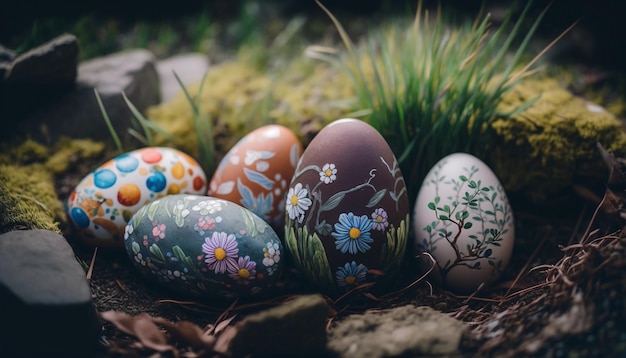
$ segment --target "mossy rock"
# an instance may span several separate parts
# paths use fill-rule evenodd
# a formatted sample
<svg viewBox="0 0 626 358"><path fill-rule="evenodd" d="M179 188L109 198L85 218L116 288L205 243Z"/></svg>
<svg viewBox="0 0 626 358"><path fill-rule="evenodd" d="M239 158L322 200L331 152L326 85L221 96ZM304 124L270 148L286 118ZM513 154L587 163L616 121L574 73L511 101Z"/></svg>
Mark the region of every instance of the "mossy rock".
<svg viewBox="0 0 626 358"><path fill-rule="evenodd" d="M73 164L86 161L90 162L96 160L105 150L104 144L87 139L83 140L64 138L53 146L49 147L30 139L3 144L0 159L0 233L22 229L43 229L61 233L60 225L67 222L66 214L55 185L55 175L64 176L74 169Z"/></svg>
<svg viewBox="0 0 626 358"><path fill-rule="evenodd" d="M574 95L562 87L553 79L526 80L505 94L499 108L503 112L511 111L527 101L536 100L530 107L518 115L511 118L498 118L490 125L496 135L496 143L488 149L490 163L507 190L524 192L533 202L545 202L552 195L576 184L583 185L605 180L608 173L597 149L598 142L607 150L621 157L626 153L626 133L620 120L603 108Z"/></svg>
<svg viewBox="0 0 626 358"><path fill-rule="evenodd" d="M38 164L23 166L0 164L0 221L0 234L19 229L43 229L61 233L58 222L67 220L61 202L57 199L52 174L42 165Z"/></svg>

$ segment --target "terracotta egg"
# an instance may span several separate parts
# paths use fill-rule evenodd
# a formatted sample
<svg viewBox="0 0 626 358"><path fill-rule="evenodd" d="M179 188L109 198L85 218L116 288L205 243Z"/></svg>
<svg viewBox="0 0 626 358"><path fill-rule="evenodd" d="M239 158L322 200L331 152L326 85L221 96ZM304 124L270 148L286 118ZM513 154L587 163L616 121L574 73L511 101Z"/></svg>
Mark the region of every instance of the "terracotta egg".
<svg viewBox="0 0 626 358"><path fill-rule="evenodd" d="M488 285L497 280L510 261L513 249L515 234L513 213L506 193L493 171L483 162L475 156L465 153L455 153L445 157L435 164L426 176L418 193L414 210L414 218L413 222L417 249L420 252L427 251L437 260L435 276L446 288L458 293L470 293L476 290L481 284Z"/></svg>
<svg viewBox="0 0 626 358"><path fill-rule="evenodd" d="M209 184L208 195L224 199L241 205L250 210L269 223L275 230L282 229L284 222L285 194L296 165L297 161L302 153L302 145L293 132L286 127L279 125L266 125L251 132L241 139L225 156L221 161Z"/></svg>
<svg viewBox="0 0 626 358"><path fill-rule="evenodd" d="M281 258L283 251L280 239L268 224L250 211L237 204L224 200L206 196L177 194L170 195L154 201L141 208L131 219L126 227L124 238L126 252L142 274L168 289L181 295L211 298L224 298L245 297L269 293L282 274L284 262Z"/></svg>
<svg viewBox="0 0 626 358"><path fill-rule="evenodd" d="M79 237L87 244L96 246L122 248L124 229L131 216L144 205L166 195L182 193L204 194L206 190L207 177L197 161L188 155L176 149L163 147L147 147L123 154L105 163L83 178L71 193L67 203L67 210Z"/></svg>
<svg viewBox="0 0 626 358"><path fill-rule="evenodd" d="M394 280L394 275L404 256L409 228L409 206L405 183L397 161L385 140L372 126L360 120L347 118L334 121L321 130L306 148L298 164L290 185L286 200L285 245L294 264L303 277L329 295L341 294L364 283L376 281L377 285L385 287Z"/></svg>

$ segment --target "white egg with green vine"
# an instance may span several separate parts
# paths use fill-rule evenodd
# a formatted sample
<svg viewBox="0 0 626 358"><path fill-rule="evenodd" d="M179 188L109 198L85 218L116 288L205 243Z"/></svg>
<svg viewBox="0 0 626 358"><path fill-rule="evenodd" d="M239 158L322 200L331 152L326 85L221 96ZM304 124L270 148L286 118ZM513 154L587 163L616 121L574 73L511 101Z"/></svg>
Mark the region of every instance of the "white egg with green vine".
<svg viewBox="0 0 626 358"><path fill-rule="evenodd" d="M426 175L415 201L413 226L416 249L418 253L428 253L436 260L433 275L445 288L457 293L471 293L480 288L487 287L497 281L509 263L513 250L515 237L514 216L507 194L494 172L480 159L468 153L453 153L439 160Z"/></svg>

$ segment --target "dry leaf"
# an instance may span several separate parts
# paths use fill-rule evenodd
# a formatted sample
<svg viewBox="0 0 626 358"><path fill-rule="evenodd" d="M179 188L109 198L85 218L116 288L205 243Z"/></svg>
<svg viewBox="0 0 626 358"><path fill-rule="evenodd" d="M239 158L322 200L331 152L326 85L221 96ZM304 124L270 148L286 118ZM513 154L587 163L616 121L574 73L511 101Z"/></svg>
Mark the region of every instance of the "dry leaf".
<svg viewBox="0 0 626 358"><path fill-rule="evenodd" d="M232 316L226 319L225 319L215 326L215 327L211 334L212 335L214 336L217 335L229 326L231 322L235 319L237 315L236 314Z"/></svg>
<svg viewBox="0 0 626 358"><path fill-rule="evenodd" d="M126 313L118 311L107 311L100 314L103 319L113 324L121 331L137 338L144 347L160 352L175 350L175 348L167 343L167 339L164 333L154 322L151 316L147 314L140 314L134 317Z"/></svg>
<svg viewBox="0 0 626 358"><path fill-rule="evenodd" d="M236 335L238 330L236 326L228 326L224 331L218 338L213 349L216 352L225 354L228 352L230 343Z"/></svg>
<svg viewBox="0 0 626 358"><path fill-rule="evenodd" d="M153 320L155 323L164 327L179 341L184 343L192 348L196 350L211 349L215 341L215 337L205 336L201 327L189 321L181 321L174 323L160 317L154 317Z"/></svg>

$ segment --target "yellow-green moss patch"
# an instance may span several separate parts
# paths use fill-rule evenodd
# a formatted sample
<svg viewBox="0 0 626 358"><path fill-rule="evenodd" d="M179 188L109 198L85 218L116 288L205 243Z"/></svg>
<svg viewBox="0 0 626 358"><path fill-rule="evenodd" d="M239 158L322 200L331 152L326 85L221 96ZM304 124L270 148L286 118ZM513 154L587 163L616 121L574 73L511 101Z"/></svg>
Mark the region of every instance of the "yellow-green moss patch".
<svg viewBox="0 0 626 358"><path fill-rule="evenodd" d="M0 159L0 233L18 229L45 229L60 232L59 223L66 223L66 215L62 204L58 197L55 186L55 179L67 175L72 175L76 164L92 161L105 151L105 144L87 139L80 139L62 138L53 146L49 147L30 139L3 144Z"/></svg>
<svg viewBox="0 0 626 358"><path fill-rule="evenodd" d="M89 159L97 157L104 152L105 148L104 143L88 139L74 139L66 137L62 137L55 146L54 151L45 163L46 168L51 172L55 174L60 174L66 172L70 168L71 164L79 159Z"/></svg>
<svg viewBox="0 0 626 358"><path fill-rule="evenodd" d="M293 130L305 144L328 122L340 116L348 111L341 101L353 96L350 82L345 76L325 63L314 63L309 59L291 62L280 74L268 74L257 70L251 65L245 62L226 62L212 67L205 80L200 103L200 111L212 118L216 149L217 153L223 154L233 146L239 139L252 130L260 126L271 123L282 124ZM171 144L165 136L156 136L157 145L167 144L196 155L198 146L193 119L193 112L186 97L182 93L168 102L148 109L146 116L176 138L176 142ZM192 97L198 96L199 84L187 87Z"/></svg>
<svg viewBox="0 0 626 358"><path fill-rule="evenodd" d="M44 145L31 139L27 139L18 144L18 142L12 143L4 143L2 146L2 153L0 156L0 164L21 164L40 163L48 159L50 155L50 149Z"/></svg>
<svg viewBox="0 0 626 358"><path fill-rule="evenodd" d="M21 166L0 164L0 229L1 233L19 229L45 229L60 233L58 223L65 220L65 214L62 205L56 196L52 174L44 166L36 164L27 166Z"/></svg>
<svg viewBox="0 0 626 358"><path fill-rule="evenodd" d="M603 179L606 175L606 170L599 156L596 143L600 143L609 151L623 156L626 150L626 136L621 123L615 116L599 106L573 95L558 84L556 80L528 80L515 87L504 96L500 109L505 112L515 108L524 102L540 96L532 106L519 115L512 118L495 120L491 127L496 133L497 142L490 152L491 162L494 170L499 176L507 190L524 191L536 201L544 201L552 193L559 191L576 183Z"/></svg>

